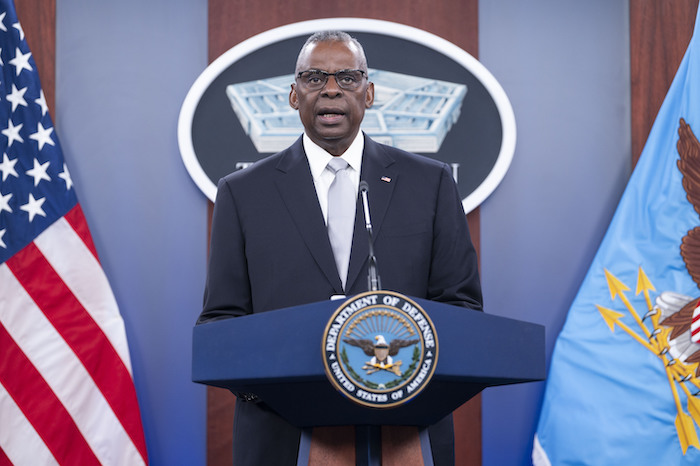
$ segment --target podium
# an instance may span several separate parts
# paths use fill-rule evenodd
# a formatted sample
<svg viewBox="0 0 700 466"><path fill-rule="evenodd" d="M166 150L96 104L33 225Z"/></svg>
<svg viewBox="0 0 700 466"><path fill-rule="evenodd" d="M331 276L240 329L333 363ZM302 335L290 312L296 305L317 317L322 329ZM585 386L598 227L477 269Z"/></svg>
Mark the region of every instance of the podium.
<svg viewBox="0 0 700 466"><path fill-rule="evenodd" d="M424 427L434 424L487 387L541 380L545 378L545 346L543 326L417 298L409 298L424 309L434 324L439 343L439 355L433 376L421 393L407 402L395 407L380 409L358 405L336 390L326 376L322 356L322 340L325 329L333 313L342 305L343 301L327 301L205 323L194 327L192 377L194 382L228 389L235 393L253 393L287 421L299 427L355 425L361 426L399 425Z"/></svg>

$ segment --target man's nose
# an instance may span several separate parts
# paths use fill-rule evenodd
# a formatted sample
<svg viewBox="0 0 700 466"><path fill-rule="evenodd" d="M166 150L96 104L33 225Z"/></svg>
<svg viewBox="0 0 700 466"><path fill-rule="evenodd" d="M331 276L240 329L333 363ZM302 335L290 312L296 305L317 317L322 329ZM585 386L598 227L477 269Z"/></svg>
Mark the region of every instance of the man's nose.
<svg viewBox="0 0 700 466"><path fill-rule="evenodd" d="M342 89L338 86L335 75L330 75L327 80L322 91L324 95L335 96L342 93Z"/></svg>

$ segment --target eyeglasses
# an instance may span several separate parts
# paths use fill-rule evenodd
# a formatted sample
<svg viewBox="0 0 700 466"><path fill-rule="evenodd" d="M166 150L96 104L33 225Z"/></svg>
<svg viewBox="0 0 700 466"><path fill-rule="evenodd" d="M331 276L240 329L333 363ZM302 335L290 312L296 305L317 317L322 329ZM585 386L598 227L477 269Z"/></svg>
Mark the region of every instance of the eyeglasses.
<svg viewBox="0 0 700 466"><path fill-rule="evenodd" d="M297 74L297 80L305 88L312 91L320 90L325 86L328 80L329 76L333 76L338 86L343 89L348 90L355 90L359 88L366 73L364 70L341 70L334 73L330 73L322 70L311 69L311 70L302 71Z"/></svg>

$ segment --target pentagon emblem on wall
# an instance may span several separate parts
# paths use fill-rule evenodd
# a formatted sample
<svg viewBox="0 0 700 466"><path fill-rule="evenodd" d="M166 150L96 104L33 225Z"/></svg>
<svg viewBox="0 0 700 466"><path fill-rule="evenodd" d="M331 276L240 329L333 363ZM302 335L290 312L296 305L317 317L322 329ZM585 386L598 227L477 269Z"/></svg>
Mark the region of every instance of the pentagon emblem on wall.
<svg viewBox="0 0 700 466"><path fill-rule="evenodd" d="M434 326L426 312L417 304L401 294L387 291L374 291L358 295L344 302L331 317L323 336L322 347L325 370L330 381L340 392L356 403L374 408L387 408L397 406L415 397L427 386L434 372L438 355L438 341Z"/></svg>
<svg viewBox="0 0 700 466"><path fill-rule="evenodd" d="M431 33L399 23L363 18L324 18L285 25L263 32L236 45L212 62L196 80L183 103L178 124L178 141L183 162L195 183L210 200L215 201L217 181L229 173L240 170L290 145L302 134L303 128L296 110L289 106L289 93L293 82L296 56L309 35L322 30L344 30L356 38L364 45L369 65L369 78L375 85L375 102L365 114L362 130L376 141L447 163L457 183L465 212L470 212L493 192L505 175L514 154L516 139L515 117L509 99L495 77L475 58L454 44Z"/></svg>

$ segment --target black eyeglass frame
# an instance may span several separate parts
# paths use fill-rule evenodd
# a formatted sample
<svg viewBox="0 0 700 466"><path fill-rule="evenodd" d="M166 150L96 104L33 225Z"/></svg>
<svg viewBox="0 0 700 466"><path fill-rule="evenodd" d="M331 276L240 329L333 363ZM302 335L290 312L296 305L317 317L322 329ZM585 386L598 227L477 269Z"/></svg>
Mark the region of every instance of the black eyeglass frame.
<svg viewBox="0 0 700 466"><path fill-rule="evenodd" d="M333 76L338 86L343 89L348 90L356 90L360 85L362 78L368 77L367 72L359 69L346 69L337 71L333 73L316 69L309 69L297 73L296 78L299 79L306 73L318 74L323 76L324 78L323 82L318 86L310 86L308 82L301 81L301 84L307 88L313 90L320 90L326 85L330 76ZM344 85L341 80L337 79L339 74L348 73L353 73L358 71L361 75L361 79L353 82L351 86Z"/></svg>

